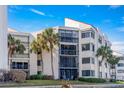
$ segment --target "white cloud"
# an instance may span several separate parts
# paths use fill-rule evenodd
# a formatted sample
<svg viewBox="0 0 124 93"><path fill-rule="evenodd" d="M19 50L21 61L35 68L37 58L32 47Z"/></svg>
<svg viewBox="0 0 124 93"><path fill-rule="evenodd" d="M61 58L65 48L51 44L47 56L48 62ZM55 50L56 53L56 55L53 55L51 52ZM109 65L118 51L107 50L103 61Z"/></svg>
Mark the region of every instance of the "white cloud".
<svg viewBox="0 0 124 93"><path fill-rule="evenodd" d="M33 11L31 12L35 13L39 15L46 16L45 13L35 9L30 9L30 11Z"/></svg>
<svg viewBox="0 0 124 93"><path fill-rule="evenodd" d="M34 9L30 9L30 11L39 15L51 17L51 18L55 16L51 14L45 14L44 12Z"/></svg>
<svg viewBox="0 0 124 93"><path fill-rule="evenodd" d="M124 27L120 27L116 28L116 30L120 32L124 32Z"/></svg>
<svg viewBox="0 0 124 93"><path fill-rule="evenodd" d="M112 42L112 47L111 47L113 51L114 51L124 54L124 41L114 41L116 42Z"/></svg>
<svg viewBox="0 0 124 93"><path fill-rule="evenodd" d="M111 5L110 7L111 9L115 9L121 7L120 5Z"/></svg>

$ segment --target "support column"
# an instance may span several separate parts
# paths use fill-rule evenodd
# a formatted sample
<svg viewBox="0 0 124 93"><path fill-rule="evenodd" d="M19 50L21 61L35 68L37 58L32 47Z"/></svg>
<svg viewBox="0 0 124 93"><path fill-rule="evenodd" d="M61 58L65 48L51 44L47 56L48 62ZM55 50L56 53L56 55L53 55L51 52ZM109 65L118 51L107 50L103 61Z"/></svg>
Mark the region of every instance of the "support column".
<svg viewBox="0 0 124 93"><path fill-rule="evenodd" d="M8 28L7 23L7 6L3 5L0 5L0 69L3 70L9 70L8 66L9 68L8 63L8 47L7 44L8 46L7 39L7 32Z"/></svg>

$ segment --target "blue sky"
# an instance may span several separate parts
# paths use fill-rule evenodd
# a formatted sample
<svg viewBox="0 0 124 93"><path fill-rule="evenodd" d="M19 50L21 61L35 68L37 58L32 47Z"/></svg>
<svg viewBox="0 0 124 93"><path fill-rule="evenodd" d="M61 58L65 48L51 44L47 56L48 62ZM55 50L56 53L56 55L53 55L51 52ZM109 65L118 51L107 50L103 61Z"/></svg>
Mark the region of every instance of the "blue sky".
<svg viewBox="0 0 124 93"><path fill-rule="evenodd" d="M9 20L8 24L10 28L13 28L17 30L17 31L26 32L33 32L38 31L44 28L56 26L63 26L64 24L64 18L66 17L71 18L78 21L85 22L89 24L91 24L98 28L108 36L110 41L112 42L114 46L113 47L115 50L120 51L124 53L124 13L124 6L118 6L120 5L112 6L96 6L88 5L82 6L84 5L72 6L50 6L46 5L36 6L24 6L20 5L18 6L9 6L8 9L8 20Z"/></svg>

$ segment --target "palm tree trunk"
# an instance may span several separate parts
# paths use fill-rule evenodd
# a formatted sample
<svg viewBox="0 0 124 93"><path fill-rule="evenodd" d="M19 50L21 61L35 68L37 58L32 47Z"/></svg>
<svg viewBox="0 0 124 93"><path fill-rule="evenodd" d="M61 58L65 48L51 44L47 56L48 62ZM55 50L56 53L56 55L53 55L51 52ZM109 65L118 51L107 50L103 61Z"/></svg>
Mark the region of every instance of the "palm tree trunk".
<svg viewBox="0 0 124 93"><path fill-rule="evenodd" d="M98 78L100 78L100 65L98 65Z"/></svg>
<svg viewBox="0 0 124 93"><path fill-rule="evenodd" d="M53 54L52 47L50 47L51 55L51 65L53 78L54 80L54 75L53 62Z"/></svg>
<svg viewBox="0 0 124 93"><path fill-rule="evenodd" d="M9 50L8 55L8 63L9 69L11 69L12 59L11 60L12 56L12 52L13 51Z"/></svg>
<svg viewBox="0 0 124 93"><path fill-rule="evenodd" d="M101 78L100 75L100 67L102 63L102 61L100 61L98 69L98 74L100 79Z"/></svg>

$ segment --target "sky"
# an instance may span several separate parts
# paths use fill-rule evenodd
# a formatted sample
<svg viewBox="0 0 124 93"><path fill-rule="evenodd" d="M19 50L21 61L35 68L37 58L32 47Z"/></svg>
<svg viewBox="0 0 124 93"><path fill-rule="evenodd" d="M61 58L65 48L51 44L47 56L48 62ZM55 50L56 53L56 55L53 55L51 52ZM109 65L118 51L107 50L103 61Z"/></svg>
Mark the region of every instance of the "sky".
<svg viewBox="0 0 124 93"><path fill-rule="evenodd" d="M39 5L41 6L35 5L32 6L18 5L11 6L13 5L9 6L8 7L8 22L9 28L12 28L18 31L25 32L35 32L45 28L57 26L64 26L64 18L70 18L79 21L87 23L99 28L99 30L106 34L108 37L108 38L112 43L112 49L116 51L120 52L124 54L124 6L114 5L105 5L101 6L97 5L98 6L88 5L48 5Z"/></svg>

